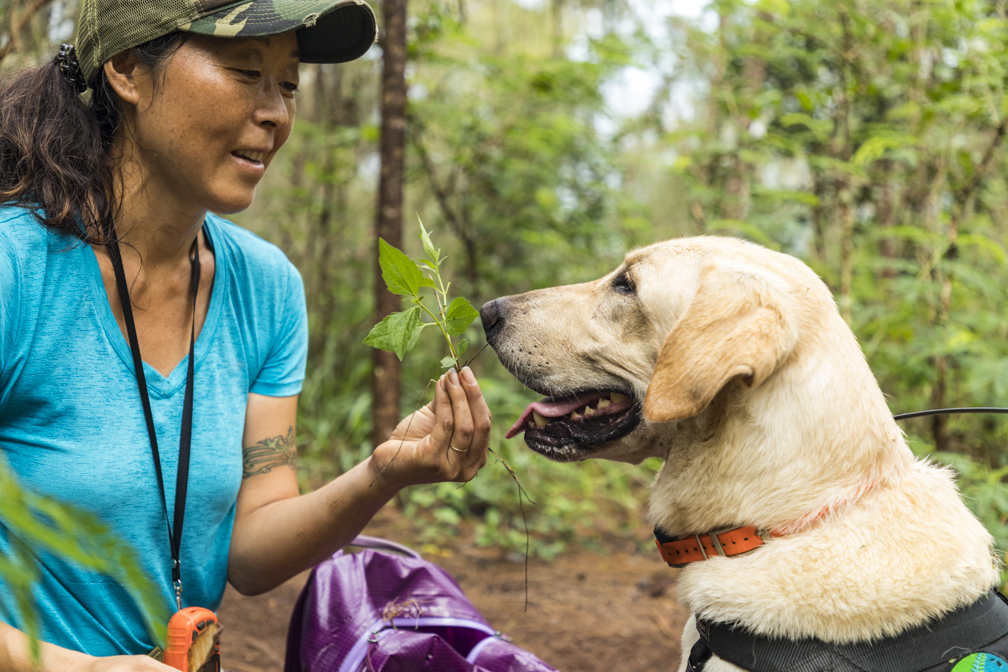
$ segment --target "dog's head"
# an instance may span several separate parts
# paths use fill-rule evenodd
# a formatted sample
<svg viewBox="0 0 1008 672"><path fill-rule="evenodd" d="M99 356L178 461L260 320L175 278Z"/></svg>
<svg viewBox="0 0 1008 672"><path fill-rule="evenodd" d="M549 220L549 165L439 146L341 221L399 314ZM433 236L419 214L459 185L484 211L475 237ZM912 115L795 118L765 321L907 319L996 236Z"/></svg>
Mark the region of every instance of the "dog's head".
<svg viewBox="0 0 1008 672"><path fill-rule="evenodd" d="M528 447L554 460L567 461L598 457L635 462L651 455L666 457L678 438L666 431L656 432L654 426L700 415L716 400L756 391L782 368L803 339L817 338L841 321L828 289L811 270L797 259L743 241L717 237L703 237L663 242L631 252L618 269L596 281L501 298L483 305L481 315L489 342L504 365L523 384L547 397L529 406L508 435L524 432ZM696 440L686 428L683 439Z"/></svg>

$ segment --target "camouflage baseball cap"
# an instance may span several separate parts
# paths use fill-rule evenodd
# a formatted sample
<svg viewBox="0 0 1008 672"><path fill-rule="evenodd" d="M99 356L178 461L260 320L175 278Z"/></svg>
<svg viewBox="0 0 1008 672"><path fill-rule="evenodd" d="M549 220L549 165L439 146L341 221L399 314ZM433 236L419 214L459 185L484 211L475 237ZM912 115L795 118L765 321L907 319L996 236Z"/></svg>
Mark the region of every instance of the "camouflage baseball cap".
<svg viewBox="0 0 1008 672"><path fill-rule="evenodd" d="M268 36L296 30L301 61L308 63L337 63L353 60L364 54L377 39L377 26L374 10L362 0L198 0L83 0L78 29L76 50L81 69L88 84L94 83L103 64L115 54L175 31L181 31L226 37Z"/></svg>

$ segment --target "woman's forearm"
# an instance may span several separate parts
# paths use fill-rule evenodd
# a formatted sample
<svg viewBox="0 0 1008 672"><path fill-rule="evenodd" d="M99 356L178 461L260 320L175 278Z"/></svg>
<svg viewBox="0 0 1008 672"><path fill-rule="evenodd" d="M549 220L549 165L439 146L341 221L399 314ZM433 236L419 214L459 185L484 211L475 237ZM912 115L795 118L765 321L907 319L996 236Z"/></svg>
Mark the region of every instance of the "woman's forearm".
<svg viewBox="0 0 1008 672"><path fill-rule="evenodd" d="M7 672L58 672L66 670L88 670L92 657L47 643L40 642L41 668L33 667L28 637L22 631L0 622L0 670Z"/></svg>
<svg viewBox="0 0 1008 672"><path fill-rule="evenodd" d="M461 377L451 371L436 384L434 401L399 423L389 440L378 446L369 458L317 491L301 496L286 496L237 515L230 548L228 579L236 589L245 594L257 594L272 589L298 573L326 559L360 533L377 511L403 487L421 483L470 481L485 463L490 429L490 414L476 380L465 368Z"/></svg>
<svg viewBox="0 0 1008 672"><path fill-rule="evenodd" d="M33 667L29 641L28 637L23 632L0 622L0 670L7 672L35 672L37 668ZM49 644L40 642L41 656L41 671L46 672L64 670L76 670L86 668L88 656Z"/></svg>
<svg viewBox="0 0 1008 672"><path fill-rule="evenodd" d="M268 591L292 577L324 560L351 541L367 524L379 509L395 495L398 489L377 475L373 460L369 458L318 490L301 496L271 503L249 514L233 531L229 557L228 580L241 594L254 595Z"/></svg>

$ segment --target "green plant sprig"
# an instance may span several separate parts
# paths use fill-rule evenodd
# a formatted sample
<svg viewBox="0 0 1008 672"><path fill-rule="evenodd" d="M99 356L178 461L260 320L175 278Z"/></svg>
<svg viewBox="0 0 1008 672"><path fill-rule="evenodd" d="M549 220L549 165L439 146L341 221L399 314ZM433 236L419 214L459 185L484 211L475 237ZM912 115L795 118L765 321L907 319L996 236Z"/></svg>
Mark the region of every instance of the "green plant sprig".
<svg viewBox="0 0 1008 672"><path fill-rule="evenodd" d="M469 347L466 339L460 339L457 344L451 339L461 336L479 315L469 301L459 296L449 301L448 292L452 284L444 282L441 273L441 250L434 247L429 234L418 216L422 246L427 256L418 263L398 249L379 237L379 263L385 283L392 293L410 298L414 305L406 310L390 314L373 328L363 342L378 349L394 352L400 360L415 346L422 330L429 326L437 326L448 346L449 354L441 360L442 369L454 368L461 373L460 359ZM517 486L519 505L526 534L525 565L525 610L528 604L528 568L529 534L522 501L523 497L534 505L534 501L526 493L513 469L492 449L488 449L504 467ZM424 303L420 293L426 287L434 292L437 309L436 314ZM402 448L405 437L393 457L380 471L372 485L395 460ZM414 415L429 388L429 382L414 408ZM424 312L434 321L428 322L420 318ZM424 275L426 270L431 276ZM406 433L412 421L412 415Z"/></svg>
<svg viewBox="0 0 1008 672"><path fill-rule="evenodd" d="M445 283L441 274L441 265L444 259L434 246L428 233L420 220L420 236L426 257L418 263L383 239L379 239L379 263L384 281L392 293L410 298L414 305L406 310L390 314L372 329L364 341L366 345L395 353L400 360L415 346L422 330L430 326L436 326L447 343L449 354L441 360L441 367L461 370L460 359L469 346L467 339L452 340L462 335L480 314L465 298L459 297L449 300L450 282ZM432 290L436 304L436 312L425 304L420 292L425 288ZM422 320L422 314L429 316L432 321Z"/></svg>

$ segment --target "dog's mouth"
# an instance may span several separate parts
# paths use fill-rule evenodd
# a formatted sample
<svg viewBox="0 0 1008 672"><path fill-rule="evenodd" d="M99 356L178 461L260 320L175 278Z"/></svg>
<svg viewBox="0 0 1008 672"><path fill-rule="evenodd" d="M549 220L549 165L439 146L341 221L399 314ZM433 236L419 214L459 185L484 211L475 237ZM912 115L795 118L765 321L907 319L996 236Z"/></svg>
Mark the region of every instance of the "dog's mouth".
<svg viewBox="0 0 1008 672"><path fill-rule="evenodd" d="M505 438L511 438L524 431L526 444L533 450L555 460L566 461L580 459L595 446L617 439L629 433L640 423L641 415L639 408L627 394L614 391L588 391L561 397L545 398L529 405L508 432Z"/></svg>

